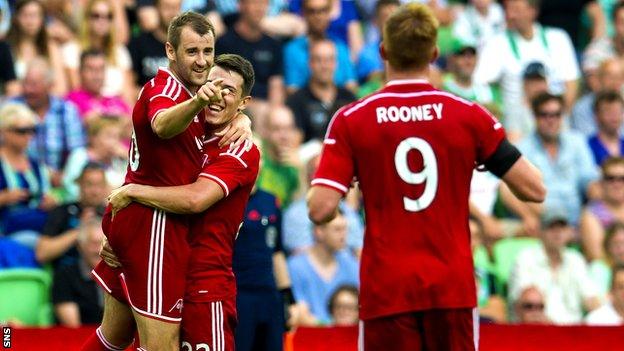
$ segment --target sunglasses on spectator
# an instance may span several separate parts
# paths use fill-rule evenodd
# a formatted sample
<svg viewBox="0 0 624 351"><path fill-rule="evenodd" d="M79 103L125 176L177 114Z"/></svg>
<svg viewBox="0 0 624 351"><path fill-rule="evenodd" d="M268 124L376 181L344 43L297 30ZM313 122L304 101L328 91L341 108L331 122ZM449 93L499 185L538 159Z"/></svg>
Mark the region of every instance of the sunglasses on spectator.
<svg viewBox="0 0 624 351"><path fill-rule="evenodd" d="M330 11L330 7L323 7L319 8L304 8L304 12L308 14L314 15L315 14L321 14L326 13Z"/></svg>
<svg viewBox="0 0 624 351"><path fill-rule="evenodd" d="M620 182L624 182L624 175L605 175L603 179L604 181L611 182L619 181Z"/></svg>
<svg viewBox="0 0 624 351"><path fill-rule="evenodd" d="M556 111L552 112L546 111L540 111L537 113L537 117L542 118L560 118L562 115L562 111Z"/></svg>
<svg viewBox="0 0 624 351"><path fill-rule="evenodd" d="M545 306L544 303L535 303L525 302L527 303L523 303L520 305L521 309L526 310L543 310Z"/></svg>
<svg viewBox="0 0 624 351"><path fill-rule="evenodd" d="M89 16L90 18L95 20L100 19L112 20L113 18L113 14L111 13L104 14L100 13L91 13Z"/></svg>
<svg viewBox="0 0 624 351"><path fill-rule="evenodd" d="M22 135L31 134L35 134L36 132L36 127L15 127L9 129L11 132Z"/></svg>

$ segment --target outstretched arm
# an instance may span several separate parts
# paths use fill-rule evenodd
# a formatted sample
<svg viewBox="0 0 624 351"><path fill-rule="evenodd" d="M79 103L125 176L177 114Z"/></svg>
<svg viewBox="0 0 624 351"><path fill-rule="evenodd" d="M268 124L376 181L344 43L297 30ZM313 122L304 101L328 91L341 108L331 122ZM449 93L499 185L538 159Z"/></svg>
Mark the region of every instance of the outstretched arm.
<svg viewBox="0 0 624 351"><path fill-rule="evenodd" d="M129 184L117 189L113 191L109 197L109 201L113 207L113 213L115 213L128 205L133 201L149 206L161 209L167 212L182 214L201 213L223 198L225 194L222 188L215 182L206 178L200 177L193 183L180 186L158 187L136 184Z"/></svg>

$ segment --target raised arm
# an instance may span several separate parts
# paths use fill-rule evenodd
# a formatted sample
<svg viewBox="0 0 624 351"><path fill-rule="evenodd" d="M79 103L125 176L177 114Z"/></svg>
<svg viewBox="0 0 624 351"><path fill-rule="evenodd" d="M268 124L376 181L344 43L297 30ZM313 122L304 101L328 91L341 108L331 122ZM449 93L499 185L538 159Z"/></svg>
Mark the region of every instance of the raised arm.
<svg viewBox="0 0 624 351"><path fill-rule="evenodd" d="M113 191L109 197L109 201L113 207L113 212L115 213L127 206L131 202L135 201L145 205L161 209L167 212L182 214L201 213L223 198L225 194L222 188L214 181L206 178L200 177L193 183L181 186L157 187L135 184L129 184L117 189Z"/></svg>

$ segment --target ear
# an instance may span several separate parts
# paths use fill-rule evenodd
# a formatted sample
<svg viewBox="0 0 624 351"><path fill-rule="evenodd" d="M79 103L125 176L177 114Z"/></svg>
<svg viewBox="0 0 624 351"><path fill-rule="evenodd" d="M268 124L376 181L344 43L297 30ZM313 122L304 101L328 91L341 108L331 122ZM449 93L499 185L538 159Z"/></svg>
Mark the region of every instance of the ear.
<svg viewBox="0 0 624 351"><path fill-rule="evenodd" d="M239 112L244 110L247 106L247 105L251 99L251 96L245 96L239 103L238 108L237 108Z"/></svg>
<svg viewBox="0 0 624 351"><path fill-rule="evenodd" d="M379 46L379 52L382 59L382 60L387 61L387 56L385 47L383 41L382 41Z"/></svg>
<svg viewBox="0 0 624 351"><path fill-rule="evenodd" d="M165 46L167 59L168 58L171 61L176 61L175 49L170 42L166 42Z"/></svg>
<svg viewBox="0 0 624 351"><path fill-rule="evenodd" d="M440 55L440 51L438 46L436 45L434 49L430 63L433 63L438 59Z"/></svg>

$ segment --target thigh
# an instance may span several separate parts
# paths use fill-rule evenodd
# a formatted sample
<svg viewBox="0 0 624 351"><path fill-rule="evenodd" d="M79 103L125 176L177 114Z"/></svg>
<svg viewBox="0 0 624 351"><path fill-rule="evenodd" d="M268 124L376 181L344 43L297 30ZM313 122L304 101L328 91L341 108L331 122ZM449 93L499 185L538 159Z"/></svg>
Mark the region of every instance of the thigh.
<svg viewBox="0 0 624 351"><path fill-rule="evenodd" d="M186 301L183 310L183 318L181 330L181 338L182 344L181 351L235 351L234 331L237 323L236 308L236 302L234 297L223 301L205 302L196 303Z"/></svg>
<svg viewBox="0 0 624 351"><path fill-rule="evenodd" d="M91 274L97 284L104 289L106 294L112 296L116 300L128 307L127 301L120 278L122 271L120 268L113 268L109 266L102 260L96 266L92 271Z"/></svg>
<svg viewBox="0 0 624 351"><path fill-rule="evenodd" d="M188 265L189 249L187 241L188 225L184 218L155 209L139 205L132 205L116 214L110 225L110 231L107 236L110 244L122 265L121 281L128 302L136 313L148 318L170 323L179 323L181 319L185 281L185 274Z"/></svg>
<svg viewBox="0 0 624 351"><path fill-rule="evenodd" d="M404 313L390 316L362 321L360 325L360 344L361 350L369 351L382 350L405 351L418 351L425 350L422 346L424 341L422 334L423 333L421 319L417 313Z"/></svg>
<svg viewBox="0 0 624 351"><path fill-rule="evenodd" d="M477 349L478 341L478 323L476 309L470 308L462 308L458 309L450 309L428 310L423 312L423 325L426 348L432 350L465 351L473 350Z"/></svg>
<svg viewBox="0 0 624 351"><path fill-rule="evenodd" d="M127 304L116 299L110 294L104 292L104 308L103 319L100 327L97 332L102 334L104 340L118 347L125 347L131 344L135 335L136 327L132 312L130 308Z"/></svg>

